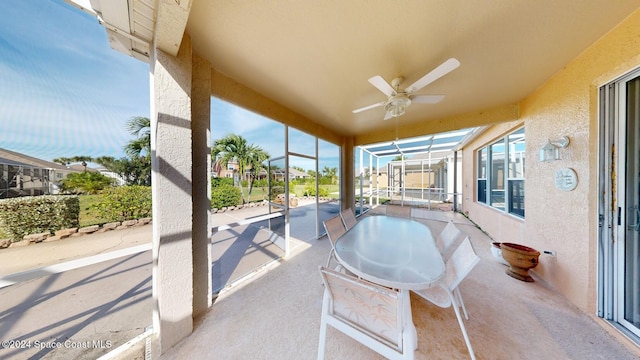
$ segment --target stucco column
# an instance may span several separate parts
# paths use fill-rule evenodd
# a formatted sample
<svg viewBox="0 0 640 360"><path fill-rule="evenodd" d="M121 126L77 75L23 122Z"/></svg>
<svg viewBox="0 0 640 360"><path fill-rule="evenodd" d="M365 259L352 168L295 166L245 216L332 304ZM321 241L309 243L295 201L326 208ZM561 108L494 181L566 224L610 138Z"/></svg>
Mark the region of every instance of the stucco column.
<svg viewBox="0 0 640 360"><path fill-rule="evenodd" d="M342 200L340 205L341 209L345 209L348 207L353 207L355 200L355 188L354 155L354 142L353 137L345 137L342 143L341 149L340 170L340 188Z"/></svg>
<svg viewBox="0 0 640 360"><path fill-rule="evenodd" d="M192 66L191 41L189 37L185 36L175 57L156 49L150 61L152 75L151 80L151 121L153 221L153 324L156 337L154 343L154 357L168 349L190 334L193 329L194 264L193 259L193 233L192 229L194 208L192 200L193 184L192 166L193 162L191 93L192 89Z"/></svg>
<svg viewBox="0 0 640 360"><path fill-rule="evenodd" d="M193 218L193 247L192 251L194 264L193 273L194 289L193 310L196 317L205 313L212 303L212 263L209 233L211 228L211 208L210 204L211 194L211 178L209 169L211 168L210 142L211 68L209 62L193 53L192 96L192 132L193 164Z"/></svg>

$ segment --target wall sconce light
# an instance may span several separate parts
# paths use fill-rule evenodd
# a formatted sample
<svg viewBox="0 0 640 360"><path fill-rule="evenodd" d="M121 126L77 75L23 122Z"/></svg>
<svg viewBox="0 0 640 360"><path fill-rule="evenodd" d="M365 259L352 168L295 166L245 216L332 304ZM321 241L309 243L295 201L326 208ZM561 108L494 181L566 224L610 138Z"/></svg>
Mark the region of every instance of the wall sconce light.
<svg viewBox="0 0 640 360"><path fill-rule="evenodd" d="M561 159L560 158L559 148L566 148L569 144L569 139L567 136L563 136L562 138L556 141L548 140L546 144L542 148L540 151L540 161L547 162Z"/></svg>

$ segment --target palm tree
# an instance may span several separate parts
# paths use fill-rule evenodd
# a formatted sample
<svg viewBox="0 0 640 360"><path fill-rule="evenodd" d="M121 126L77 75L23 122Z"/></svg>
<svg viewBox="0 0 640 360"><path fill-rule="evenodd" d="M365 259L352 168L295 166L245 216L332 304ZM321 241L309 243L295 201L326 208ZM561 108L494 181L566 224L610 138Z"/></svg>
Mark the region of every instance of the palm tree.
<svg viewBox="0 0 640 360"><path fill-rule="evenodd" d="M144 156L145 158L150 159L151 149L150 118L137 116L129 119L126 124L127 129L131 135L135 136L135 139L130 141L124 148L126 154L133 158Z"/></svg>
<svg viewBox="0 0 640 360"><path fill-rule="evenodd" d="M84 170L86 170L87 162L93 162L93 158L89 156L75 156L70 158L64 157L57 158L53 159L53 162L66 166L73 163L80 163L84 166Z"/></svg>
<svg viewBox="0 0 640 360"><path fill-rule="evenodd" d="M270 158L270 154L261 148L257 146L251 145L249 151L249 159L248 164L251 170L250 172L249 187L248 195L251 196L252 191L254 182L261 169L264 167L263 162Z"/></svg>
<svg viewBox="0 0 640 360"><path fill-rule="evenodd" d="M249 196L250 195L255 175L262 167L262 162L269 158L269 154L261 148L253 144L249 145L246 139L239 135L235 134L231 134L215 141L212 147L211 154L212 158L219 162L222 166L227 167L229 162L234 161L238 164L238 172L241 178L241 180L247 169L252 169L253 173L250 178ZM243 204L247 202L245 198L244 191L242 195ZM240 180L239 186L242 191L242 183Z"/></svg>
<svg viewBox="0 0 640 360"><path fill-rule="evenodd" d="M331 184L335 184L337 175L337 169L336 167L330 168L327 166L325 166L322 171L323 176L329 179Z"/></svg>
<svg viewBox="0 0 640 360"><path fill-rule="evenodd" d="M59 157L61 158L56 158L52 160L52 162L65 166L66 166L72 163L73 162L71 158L63 157Z"/></svg>
<svg viewBox="0 0 640 360"><path fill-rule="evenodd" d="M126 168L127 177L131 177L136 184L141 185L151 185L151 136L150 119L146 117L136 116L129 119L126 124L127 131L136 138L128 142L124 149L125 153L130 158L120 164Z"/></svg>

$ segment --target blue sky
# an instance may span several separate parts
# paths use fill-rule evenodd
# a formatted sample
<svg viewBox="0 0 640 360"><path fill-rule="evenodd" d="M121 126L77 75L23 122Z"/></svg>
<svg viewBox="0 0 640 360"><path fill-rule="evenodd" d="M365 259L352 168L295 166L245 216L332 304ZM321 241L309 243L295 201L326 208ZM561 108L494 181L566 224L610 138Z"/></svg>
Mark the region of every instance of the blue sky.
<svg viewBox="0 0 640 360"><path fill-rule="evenodd" d="M5 3L0 14L0 75L0 147L48 160L58 157L69 157L78 155L99 156L105 155L119 157L124 155L122 148L131 138L125 128L126 121L133 116L149 116L149 84L148 65L118 53L110 49L104 28L99 25L96 19L62 2L46 0L11 1L10 5Z"/></svg>
<svg viewBox="0 0 640 360"><path fill-rule="evenodd" d="M0 116L0 147L46 160L82 155L124 157L123 146L133 138L125 128L126 121L134 116L150 117L149 82L149 65L111 49L104 29L95 18L59 0L37 0L21 1L15 0L4 4L0 17ZM265 118L212 98L212 140L230 133L242 134L249 142L261 146L274 156L283 154L284 127ZM298 132L294 132L290 137L292 151L308 154L314 150L308 138ZM322 160L320 167L327 163L337 167L337 147L329 146L333 159ZM300 160L298 166L308 168L307 162ZM329 144L321 142L321 152Z"/></svg>

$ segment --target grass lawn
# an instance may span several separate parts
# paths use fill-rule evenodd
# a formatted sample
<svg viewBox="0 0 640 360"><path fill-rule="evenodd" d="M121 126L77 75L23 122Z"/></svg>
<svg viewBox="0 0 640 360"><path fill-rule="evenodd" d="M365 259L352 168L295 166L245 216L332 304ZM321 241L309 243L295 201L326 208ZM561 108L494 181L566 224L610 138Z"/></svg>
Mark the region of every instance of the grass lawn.
<svg viewBox="0 0 640 360"><path fill-rule="evenodd" d="M243 186L243 191L245 195L245 198L249 198L249 202L263 201L261 200L267 199L267 195L268 191L267 187L255 187L252 189L251 198L248 197L248 188ZM327 189L329 198L338 198L339 194L339 185L320 185L320 189L321 188ZM302 197L304 195L305 185L294 185L294 188L290 190L298 197Z"/></svg>
<svg viewBox="0 0 640 360"><path fill-rule="evenodd" d="M84 227L97 224L101 224L105 222L104 220L100 218L97 212L91 209L91 206L99 201L102 195L80 195L79 198L80 211L79 218L80 227Z"/></svg>
<svg viewBox="0 0 640 360"><path fill-rule="evenodd" d="M268 191L266 187L262 188L263 187L254 187L252 190L250 198L248 196L248 191L249 191L248 187L243 187L242 189L246 198L249 199L249 202L258 202L267 199L267 193Z"/></svg>

